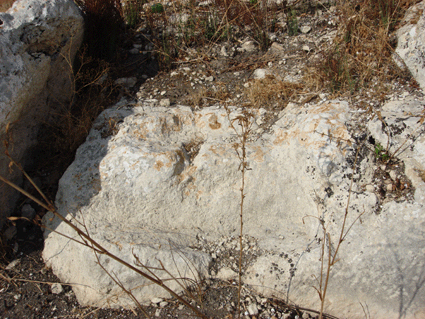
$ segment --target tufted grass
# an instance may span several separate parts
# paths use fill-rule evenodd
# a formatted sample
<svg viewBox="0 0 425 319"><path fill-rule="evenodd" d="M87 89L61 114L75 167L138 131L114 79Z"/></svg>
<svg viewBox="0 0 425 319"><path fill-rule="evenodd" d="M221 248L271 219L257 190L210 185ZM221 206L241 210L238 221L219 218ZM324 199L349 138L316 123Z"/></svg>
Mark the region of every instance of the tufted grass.
<svg viewBox="0 0 425 319"><path fill-rule="evenodd" d="M396 45L393 34L399 27L405 12L409 7L419 2L418 0L369 0L363 1L355 0L337 1L338 18L338 33L331 46L322 53L322 59L319 65L312 67L306 77L311 83L315 82L315 86L319 85L327 87L330 92L336 95L356 92L365 88L374 92L375 97L381 99L389 89L386 84L396 79L403 79L410 80L410 73L398 67L392 58Z"/></svg>

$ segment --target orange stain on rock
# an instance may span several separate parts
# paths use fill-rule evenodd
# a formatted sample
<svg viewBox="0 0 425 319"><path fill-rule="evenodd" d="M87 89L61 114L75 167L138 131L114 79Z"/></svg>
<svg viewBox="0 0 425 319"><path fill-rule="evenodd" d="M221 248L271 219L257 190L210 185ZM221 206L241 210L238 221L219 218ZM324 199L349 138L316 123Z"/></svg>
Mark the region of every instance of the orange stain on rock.
<svg viewBox="0 0 425 319"><path fill-rule="evenodd" d="M209 127L214 130L221 128L221 123L218 122L218 120L217 115L213 114L209 117Z"/></svg>
<svg viewBox="0 0 425 319"><path fill-rule="evenodd" d="M158 160L158 161L155 162L154 167L156 170L160 171L160 170L164 165L164 163L163 162Z"/></svg>

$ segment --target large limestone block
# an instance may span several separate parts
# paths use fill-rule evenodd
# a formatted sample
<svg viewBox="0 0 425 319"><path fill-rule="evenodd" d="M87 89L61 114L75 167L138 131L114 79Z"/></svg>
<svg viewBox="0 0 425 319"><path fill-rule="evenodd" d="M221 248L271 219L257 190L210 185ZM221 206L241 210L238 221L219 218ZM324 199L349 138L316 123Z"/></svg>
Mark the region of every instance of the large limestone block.
<svg viewBox="0 0 425 319"><path fill-rule="evenodd" d="M240 164L234 148L237 133L228 125L239 113L234 109L229 117L224 109L210 108L194 111L187 107L167 108L146 106L107 110L99 116L86 142L77 151L76 159L61 179L56 204L62 215L83 223L94 238L126 260L134 262L135 258L130 252L134 249L150 263L156 256L174 272L187 270L184 261L176 267L168 259L180 252L191 255L194 261L190 263L201 275L207 272L210 258L198 248L226 237L237 238L239 232L240 188L241 183ZM244 272L244 281L260 292L289 299L305 307L318 308L319 299L313 287L320 272L320 257L323 220L334 244L338 238L348 198L356 146L345 124L351 120L348 103L335 101L306 107L291 104L279 114L279 119L265 131L256 125L265 110L255 110L251 137L247 145L249 170L246 174L244 213L244 233L257 242L259 249ZM362 307L366 304L373 318L398 318L399 310L400 273L394 267L398 265L415 264L423 259L423 237L417 237L424 229L423 223L413 224L418 216L418 203L405 203L377 214L378 202L374 193L364 191L362 185L373 179L373 151L363 154L351 196L347 225L351 225L362 211L362 221L354 224L340 250L340 260L333 270L325 310L336 315L345 315L351 318L364 318ZM88 305L121 305L130 306L129 301L124 298L113 300L120 291L95 263L95 256L70 240L47 230L43 257L61 280L87 285L73 287L81 303ZM424 290L413 291L403 292L402 298L409 298L409 306L404 309L408 318L413 318L412 314L423 310ZM109 273L122 274L121 280L134 287L146 283L113 262L106 264ZM46 225L50 228L73 237L73 233L55 218L51 221L47 218ZM158 293L147 287L132 292L142 301L147 301ZM403 273L404 287L413 287L418 275L415 271ZM392 230L397 234L409 233L408 239L390 235ZM400 207L405 207L403 224ZM397 263L391 257L398 255Z"/></svg>
<svg viewBox="0 0 425 319"><path fill-rule="evenodd" d="M425 1L423 1L409 8L403 21L404 25L396 32L398 41L397 45L396 52L404 62L411 73L422 89L425 89L425 9Z"/></svg>
<svg viewBox="0 0 425 319"><path fill-rule="evenodd" d="M3 142L6 138L11 142L9 149L13 158L24 166L31 163L30 149L36 144L36 137L41 122L48 123L53 113L57 113L64 104L68 103L72 93L71 72L71 67L76 51L81 43L83 32L83 19L78 8L72 0L50 0L46 1L28 0L19 0L6 12L0 14L1 25L0 30L0 138ZM2 204L2 209L0 215L0 226L5 216L9 214L13 208L17 193L13 191L3 183L0 187L0 200ZM11 174L8 169L8 160L4 155L3 143L0 145L0 174L19 184L22 176L16 170ZM6 128L9 129L6 135Z"/></svg>

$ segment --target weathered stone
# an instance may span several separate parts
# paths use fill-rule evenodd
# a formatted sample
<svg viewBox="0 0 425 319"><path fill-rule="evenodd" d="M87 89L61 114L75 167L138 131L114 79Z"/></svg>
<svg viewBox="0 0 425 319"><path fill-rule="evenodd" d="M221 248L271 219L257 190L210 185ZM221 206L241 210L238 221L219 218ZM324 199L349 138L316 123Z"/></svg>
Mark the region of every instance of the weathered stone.
<svg viewBox="0 0 425 319"><path fill-rule="evenodd" d="M240 48L237 49L238 51L243 52L252 52L256 50L256 46L254 41L247 41L243 43Z"/></svg>
<svg viewBox="0 0 425 319"><path fill-rule="evenodd" d="M267 75L271 75L273 73L269 70L267 69L263 69L259 68L261 69L256 69L253 73L253 78L256 79L264 79Z"/></svg>
<svg viewBox="0 0 425 319"><path fill-rule="evenodd" d="M59 283L53 283L51 286L51 290L52 294L60 294L64 291L62 285Z"/></svg>
<svg viewBox="0 0 425 319"><path fill-rule="evenodd" d="M76 5L70 0L51 0L47 1L27 0L21 0L15 2L11 8L5 13L0 13L0 19L2 23L0 30L0 140L10 140L9 151L12 157L23 166L31 163L30 149L36 145L36 136L41 122L48 123L53 120L51 110L67 103L72 95L70 69L75 54L82 40L83 28L83 19ZM0 200L2 204L0 220L0 228L5 217L11 213L18 194L2 182L0 188ZM19 184L23 181L19 170L9 171L9 160L4 154L5 149L1 142L0 151L0 174Z"/></svg>
<svg viewBox="0 0 425 319"><path fill-rule="evenodd" d="M331 240L331 251L336 247L349 200L346 230L350 229L339 249L338 260L332 270L326 299L325 312L356 319L365 317L360 303L367 303L371 318L398 318L401 310L407 319L424 313L425 292L421 285L423 276L421 265L425 264L424 223L420 213L423 209L425 184L422 180L415 180L415 202L389 202L376 214L379 204L374 192L362 192L362 185L354 184L350 195L352 164L356 146L345 125L351 118L348 103L333 101L306 107L290 104L279 115L279 119L263 135L250 137L246 145L249 170L246 174L244 208L244 234L255 239L260 249L244 273L244 282L265 295L276 295L279 290L282 297L309 308L320 308L320 300L314 288L320 275L320 262L324 224ZM204 276L212 257L196 249L204 242L218 241L227 236L237 238L241 179L240 162L235 152L236 134L229 122L241 114L233 109L229 117L225 109L205 108L196 112L187 107L167 108L143 106L130 109L108 109L99 116L85 144L79 148L74 162L61 179L56 204L61 214L85 224L92 237L119 257L134 263L137 258L151 266L158 266L157 259L172 273L182 272L189 276L188 263ZM55 233L46 231L44 258L61 280L85 284L73 287L79 301L85 305L111 306L118 305L130 306L131 302L97 265L94 253ZM132 288L146 283L137 276L101 255L100 261L108 271L119 275L120 281ZM374 154L372 150L360 160L358 174L363 185L371 184L374 171ZM154 285L131 291L142 302L153 298L166 296ZM45 220L47 226L61 233L76 236L64 224L47 216ZM252 130L257 131L256 121L266 112L253 109ZM372 122L370 127L378 137L381 124ZM111 117L119 124L113 131L109 126ZM425 144L417 140L416 148L421 151ZM229 243L226 247L230 250L239 249ZM405 114L416 113L410 108Z"/></svg>
<svg viewBox="0 0 425 319"><path fill-rule="evenodd" d="M311 31L311 27L309 26L302 26L301 28L300 26L300 31L304 34L306 34Z"/></svg>
<svg viewBox="0 0 425 319"><path fill-rule="evenodd" d="M422 89L425 89L425 58L424 54L425 50L425 14L423 13L425 9L425 0L408 9L405 16L403 23L406 23L401 28L397 30L397 39L398 37L397 47L395 51L398 56L402 59L409 70Z"/></svg>
<svg viewBox="0 0 425 319"><path fill-rule="evenodd" d="M279 57L283 57L285 55L285 51L284 47L280 44L276 42L273 42L270 47L268 51L268 54Z"/></svg>
<svg viewBox="0 0 425 319"><path fill-rule="evenodd" d="M256 303L254 302L250 303L247 307L247 310L249 314L249 315L254 316L258 314L258 308Z"/></svg>

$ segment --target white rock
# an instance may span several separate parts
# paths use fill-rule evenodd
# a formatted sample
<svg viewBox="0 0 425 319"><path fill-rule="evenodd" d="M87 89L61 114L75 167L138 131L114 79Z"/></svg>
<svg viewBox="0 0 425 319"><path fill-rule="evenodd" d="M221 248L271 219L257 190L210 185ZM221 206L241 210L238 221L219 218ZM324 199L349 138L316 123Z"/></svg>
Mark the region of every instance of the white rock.
<svg viewBox="0 0 425 319"><path fill-rule="evenodd" d="M238 48L238 51L245 52L252 52L256 50L256 46L254 41L245 41L241 46L241 48Z"/></svg>
<svg viewBox="0 0 425 319"><path fill-rule="evenodd" d="M273 42L270 47L268 51L268 53L272 54L273 55L280 56L285 54L285 50L283 46L280 44L276 42Z"/></svg>
<svg viewBox="0 0 425 319"><path fill-rule="evenodd" d="M310 47L307 45L303 45L302 48L303 51L309 52L310 51Z"/></svg>
<svg viewBox="0 0 425 319"><path fill-rule="evenodd" d="M20 261L20 259L16 259L14 260L7 265L5 269L7 270L11 270L16 267L17 263L18 265Z"/></svg>
<svg viewBox="0 0 425 319"><path fill-rule="evenodd" d="M216 278L226 281L229 280L233 280L238 278L238 273L237 273L230 268L228 267L222 267L218 272L216 276Z"/></svg>
<svg viewBox="0 0 425 319"><path fill-rule="evenodd" d="M235 135L226 110L212 107L193 112L189 107L166 108L146 106L131 109L105 110L96 121L86 141L78 150L74 161L60 181L56 204L62 215L84 223L92 236L108 250L133 264L136 256L149 266L159 267L158 259L175 276L186 277L198 273L206 277L211 257L204 252L190 248L204 242L218 242L227 237L220 248L237 249L239 200L240 196L240 163L234 149ZM257 242L259 255L244 272L244 283L266 296L276 296L277 292L303 307L319 309L320 301L313 287L320 273L321 244L317 239L323 237L320 219L324 222L334 248L339 237L349 194L351 165L346 159L355 155L355 145L345 124L352 120L348 102L331 101L304 107L291 103L282 111L268 132L253 138L246 145L249 168L245 176L244 233ZM415 202L386 202L379 214L375 214L379 204L374 193L360 191L361 185L350 196L347 225L351 228L339 250L339 260L332 270L324 312L355 319L365 317L360 302L367 303L371 318L399 318L400 284L404 287L403 300L410 300L404 316L409 319L425 314L425 289L418 290L417 285L425 259L423 207L425 200L422 196L425 184L413 168L408 176L415 176ZM94 253L55 233L46 231L43 258L62 281L84 284L73 287L79 301L85 305L132 306L131 302L98 266ZM153 297L169 297L157 288L101 254L100 261L108 271L118 275L127 288L144 287L131 290L140 302ZM407 127L417 120L424 107L418 103L395 107ZM49 213L44 220L47 226L70 236L77 236L56 218L51 222ZM373 149L361 163L360 176L373 176ZM414 160L420 163L425 159L425 142L420 137L415 143ZM121 122L116 135L104 137L104 131L111 116ZM382 123L371 122L369 126L375 138L380 141ZM391 115L385 107L381 114L392 124ZM229 256L229 263L237 264L237 256ZM234 110L229 117L234 120L240 114ZM353 223L363 211L362 222ZM253 110L255 116L259 116L260 110Z"/></svg>
<svg viewBox="0 0 425 319"><path fill-rule="evenodd" d="M37 132L41 124L49 124L57 119L51 113L57 113L57 108L52 112L52 107L68 104L72 96L71 69L69 65L73 60L83 38L83 18L74 2L70 0L51 0L47 1L29 0L21 0L15 2L7 12L0 12L0 19L2 23L0 27L0 140L6 140L6 127L9 127L9 134L13 141L20 141L9 148L11 157L24 167L31 162L31 158L23 155L37 144ZM19 193L2 182L0 188L0 197L2 201L0 213L0 229L3 225L4 219L11 213ZM9 160L5 155L4 143L0 143L0 174L18 185L22 184L22 175L19 170L9 171Z"/></svg>
<svg viewBox="0 0 425 319"><path fill-rule="evenodd" d="M221 50L220 51L220 55L225 57L229 56L227 52L227 50L225 46L222 46Z"/></svg>
<svg viewBox="0 0 425 319"><path fill-rule="evenodd" d="M396 33L397 37L397 47L395 51L397 54L404 62L415 79L423 90L425 90L425 57L423 53L425 50L425 16L423 12L425 8L425 0L408 9L405 16L404 21L405 25L398 29ZM414 24L411 24L411 21L418 21Z"/></svg>
<svg viewBox="0 0 425 319"><path fill-rule="evenodd" d="M310 32L311 31L311 27L309 26L302 26L300 29L300 31L304 34L306 34Z"/></svg>
<svg viewBox="0 0 425 319"><path fill-rule="evenodd" d="M51 286L51 292L54 294L59 294L63 292L63 288L61 284L59 283L53 283Z"/></svg>
<svg viewBox="0 0 425 319"><path fill-rule="evenodd" d="M256 79L262 79L266 77L267 75L271 75L273 73L270 70L266 69L256 69L253 73L253 78Z"/></svg>
<svg viewBox="0 0 425 319"><path fill-rule="evenodd" d="M254 302L250 303L247 307L247 310L249 314L249 315L254 316L258 314L258 308L256 303Z"/></svg>

